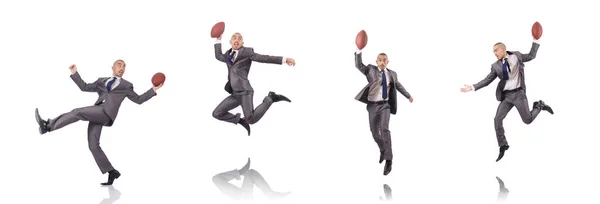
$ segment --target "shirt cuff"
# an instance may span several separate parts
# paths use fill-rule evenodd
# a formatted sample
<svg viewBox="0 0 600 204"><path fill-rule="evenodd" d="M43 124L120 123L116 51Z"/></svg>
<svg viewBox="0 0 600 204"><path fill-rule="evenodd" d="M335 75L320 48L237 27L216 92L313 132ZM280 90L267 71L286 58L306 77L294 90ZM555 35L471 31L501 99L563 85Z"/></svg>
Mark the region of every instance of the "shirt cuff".
<svg viewBox="0 0 600 204"><path fill-rule="evenodd" d="M358 54L361 54L361 50L358 50L354 53Z"/></svg>
<svg viewBox="0 0 600 204"><path fill-rule="evenodd" d="M539 39L535 40L534 38L533 42L537 44L541 44L540 43Z"/></svg>
<svg viewBox="0 0 600 204"><path fill-rule="evenodd" d="M287 58L288 57L282 57L282 64L286 64Z"/></svg>
<svg viewBox="0 0 600 204"><path fill-rule="evenodd" d="M472 91L475 91L476 90L474 86L472 84L471 87Z"/></svg>
<svg viewBox="0 0 600 204"><path fill-rule="evenodd" d="M215 44L220 44L221 42L221 40L217 40L216 39Z"/></svg>

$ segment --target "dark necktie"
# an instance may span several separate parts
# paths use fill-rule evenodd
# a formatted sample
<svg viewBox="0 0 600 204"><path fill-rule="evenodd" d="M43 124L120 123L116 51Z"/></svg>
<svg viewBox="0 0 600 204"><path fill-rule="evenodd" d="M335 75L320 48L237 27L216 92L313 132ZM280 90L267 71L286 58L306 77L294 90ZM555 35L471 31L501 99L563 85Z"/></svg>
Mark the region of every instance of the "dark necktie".
<svg viewBox="0 0 600 204"><path fill-rule="evenodd" d="M234 56L236 52L237 51L231 51L230 55L228 57L228 61L231 62L229 63L233 65L233 62Z"/></svg>
<svg viewBox="0 0 600 204"><path fill-rule="evenodd" d="M382 86L382 97L385 101L387 98L387 93L388 95L387 86L387 79L385 70L383 70L382 73L382 80L381 78Z"/></svg>
<svg viewBox="0 0 600 204"><path fill-rule="evenodd" d="M110 91L111 91L112 86L116 80L116 77L112 77L111 79L107 84L107 90Z"/></svg>
<svg viewBox="0 0 600 204"><path fill-rule="evenodd" d="M511 70L509 66L508 60L506 57L504 60L503 67L502 65L503 69L503 76L504 80L508 80L509 78L509 74L507 73L511 72Z"/></svg>

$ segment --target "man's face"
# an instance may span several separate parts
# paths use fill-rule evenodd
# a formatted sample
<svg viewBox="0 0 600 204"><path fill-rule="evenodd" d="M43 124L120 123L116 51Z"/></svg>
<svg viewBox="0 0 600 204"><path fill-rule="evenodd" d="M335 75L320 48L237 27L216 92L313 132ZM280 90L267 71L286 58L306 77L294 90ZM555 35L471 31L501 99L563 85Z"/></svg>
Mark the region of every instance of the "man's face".
<svg viewBox="0 0 600 204"><path fill-rule="evenodd" d="M376 60L379 69L383 69L386 68L389 61L388 62L388 57L385 55L379 55L377 58L377 62Z"/></svg>
<svg viewBox="0 0 600 204"><path fill-rule="evenodd" d="M504 45L495 45L493 49L494 54L497 58L499 60L503 59L506 55L506 49Z"/></svg>
<svg viewBox="0 0 600 204"><path fill-rule="evenodd" d="M231 46L233 50L237 50L241 48L243 45L244 44L242 35L240 33L236 33L232 35L230 42Z"/></svg>
<svg viewBox="0 0 600 204"><path fill-rule="evenodd" d="M121 60L117 60L113 65L112 69L113 71L113 75L120 77L122 77L125 71L126 66L125 62Z"/></svg>

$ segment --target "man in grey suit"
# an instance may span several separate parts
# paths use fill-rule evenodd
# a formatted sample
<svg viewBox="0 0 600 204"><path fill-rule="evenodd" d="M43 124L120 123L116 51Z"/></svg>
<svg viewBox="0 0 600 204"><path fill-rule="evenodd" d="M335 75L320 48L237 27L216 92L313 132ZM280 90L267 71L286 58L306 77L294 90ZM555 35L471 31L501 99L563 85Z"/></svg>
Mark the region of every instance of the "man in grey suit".
<svg viewBox="0 0 600 204"><path fill-rule="evenodd" d="M231 95L226 98L217 106L213 112L213 117L219 120L242 125L250 136L250 124L255 124L262 118L269 108L274 102L285 101L291 102L287 97L271 92L263 99L263 103L254 108L253 101L253 97L254 91L248 79L248 75L253 61L255 62L275 64L287 64L290 66L295 66L295 60L291 58L287 58L279 56L262 55L254 52L254 49L250 47L243 47L243 36L239 33L234 33L230 39L231 48L224 53L222 52L221 41L221 36L217 37L217 41L214 45L216 59L227 64L228 72L228 81L225 86L225 90ZM232 114L229 111L241 105L245 117L241 119L241 114Z"/></svg>
<svg viewBox="0 0 600 204"><path fill-rule="evenodd" d="M35 115L39 128L40 134L54 131L81 120L89 122L88 129L88 142L89 148L102 174L109 173L107 182L101 184L104 185L112 185L115 179L119 178L121 174L114 168L101 148L99 142L103 126L112 126L118 114L119 109L125 97L129 98L134 103L141 104L145 102L156 95L156 90L162 87L163 84L153 87L140 96L134 91L132 83L122 78L125 71L126 65L123 60L116 60L112 66L113 76L98 78L94 83L86 83L81 77L77 71L76 65L71 65L69 68L71 72L71 77L80 90L86 92L96 92L99 96L94 105L75 109L69 112L60 115L53 119L43 120L39 113L38 109L35 110Z"/></svg>
<svg viewBox="0 0 600 204"><path fill-rule="evenodd" d="M388 60L388 56L384 53L380 53L377 58L377 66L371 64L367 65L363 64L361 49L355 52L355 65L358 70L366 76L368 83L359 93L354 99L367 104L367 109L369 116L370 129L373 137L379 148L380 154L379 163L386 161L383 174L387 175L391 172L393 156L391 142L391 135L389 127L390 114L396 114L397 108L397 103L396 90L409 100L412 104L413 98L398 80L397 72L387 68Z"/></svg>
<svg viewBox="0 0 600 204"><path fill-rule="evenodd" d="M506 139L503 124L504 119L512 108L516 107L521 117L522 121L526 124L532 123L539 114L542 109L552 114L554 113L551 107L541 100L533 102L533 110L530 110L526 93L526 89L524 69L524 63L533 60L536 56L537 51L539 47L539 41L534 39L530 52L525 54L517 51L507 51L505 44L498 42L493 47L493 51L498 60L491 65L491 71L484 79L477 83L472 85L465 85L460 92L476 91L487 86L497 78L501 79L496 90L496 98L500 103L494 118L494 122L497 140L499 147L499 155L495 162L498 162L504 155L505 151L510 148Z"/></svg>

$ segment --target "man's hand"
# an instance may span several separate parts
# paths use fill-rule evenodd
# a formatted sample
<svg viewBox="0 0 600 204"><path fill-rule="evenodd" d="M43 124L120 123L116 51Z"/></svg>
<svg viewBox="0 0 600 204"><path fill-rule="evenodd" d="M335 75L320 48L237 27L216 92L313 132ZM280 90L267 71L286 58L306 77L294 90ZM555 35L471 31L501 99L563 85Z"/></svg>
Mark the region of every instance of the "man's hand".
<svg viewBox="0 0 600 204"><path fill-rule="evenodd" d="M410 101L412 103L414 99L413 99L412 95L409 99L409 103Z"/></svg>
<svg viewBox="0 0 600 204"><path fill-rule="evenodd" d="M465 84L463 88L460 89L461 92L465 93L471 91L472 91L472 87L471 85L467 85Z"/></svg>
<svg viewBox="0 0 600 204"><path fill-rule="evenodd" d="M161 84L157 86L154 86L152 87L154 91L156 91L162 87L164 83Z"/></svg>
<svg viewBox="0 0 600 204"><path fill-rule="evenodd" d="M75 64L72 64L69 68L69 69L71 72L73 74L77 72L77 68Z"/></svg>
<svg viewBox="0 0 600 204"><path fill-rule="evenodd" d="M290 66L295 66L295 64L296 64L294 59L290 58L286 58L286 64Z"/></svg>
<svg viewBox="0 0 600 204"><path fill-rule="evenodd" d="M221 40L222 36L221 34L220 36L215 39L220 40Z"/></svg>

